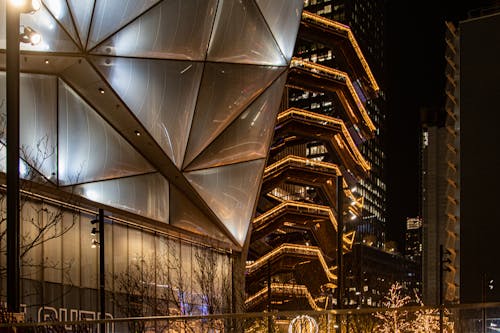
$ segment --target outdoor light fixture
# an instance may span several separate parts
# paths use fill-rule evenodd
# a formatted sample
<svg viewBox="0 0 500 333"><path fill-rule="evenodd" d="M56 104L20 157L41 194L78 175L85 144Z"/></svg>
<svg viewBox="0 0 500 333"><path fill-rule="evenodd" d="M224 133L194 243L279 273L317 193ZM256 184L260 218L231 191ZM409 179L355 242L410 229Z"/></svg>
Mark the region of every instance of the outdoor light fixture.
<svg viewBox="0 0 500 333"><path fill-rule="evenodd" d="M96 239L92 239L91 244L91 248L96 248L99 244L99 243Z"/></svg>
<svg viewBox="0 0 500 333"><path fill-rule="evenodd" d="M20 42L29 44L28 43L32 45L36 45L40 43L42 39L42 36L32 28L27 26L23 26L23 31L20 35Z"/></svg>
<svg viewBox="0 0 500 333"><path fill-rule="evenodd" d="M37 11L41 8L41 1L39 0L10 0L11 4L17 8L19 8L20 12L25 13L33 13Z"/></svg>

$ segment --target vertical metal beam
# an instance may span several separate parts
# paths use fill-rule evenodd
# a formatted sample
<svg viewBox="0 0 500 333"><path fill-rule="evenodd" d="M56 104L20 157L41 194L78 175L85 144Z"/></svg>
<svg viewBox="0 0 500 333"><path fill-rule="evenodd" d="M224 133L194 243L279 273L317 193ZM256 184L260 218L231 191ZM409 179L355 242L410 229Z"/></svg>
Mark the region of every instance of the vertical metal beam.
<svg viewBox="0 0 500 333"><path fill-rule="evenodd" d="M105 246L104 223L104 210L99 208L99 270L100 292L100 304L101 320L105 319L105 260ZM105 333L105 323L100 323L100 333Z"/></svg>
<svg viewBox="0 0 500 333"><path fill-rule="evenodd" d="M338 279L337 283L338 287L338 307L340 310L343 306L344 285L343 258L343 231L344 227L343 220L343 181L343 177L338 175L337 180L337 259L337 269Z"/></svg>
<svg viewBox="0 0 500 333"><path fill-rule="evenodd" d="M7 307L9 312L20 312L20 235L19 172L19 97L20 66L19 61L20 56L19 35L19 28L20 24L19 11L16 7L7 2L6 25L6 47L7 115L7 232Z"/></svg>

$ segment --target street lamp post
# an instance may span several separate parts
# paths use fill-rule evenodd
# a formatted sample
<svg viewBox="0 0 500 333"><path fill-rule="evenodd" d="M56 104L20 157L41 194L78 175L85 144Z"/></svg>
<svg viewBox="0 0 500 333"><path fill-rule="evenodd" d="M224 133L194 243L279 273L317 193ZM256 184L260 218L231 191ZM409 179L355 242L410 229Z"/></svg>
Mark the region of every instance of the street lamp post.
<svg viewBox="0 0 500 333"><path fill-rule="evenodd" d="M337 299L339 309L342 309L343 305L343 294L344 289L343 270L343 212L343 177L338 175L337 180L337 259L337 278L338 300ZM340 319L339 315L338 326L338 330L341 331Z"/></svg>
<svg viewBox="0 0 500 333"><path fill-rule="evenodd" d="M97 244L99 248L99 285L100 319L103 320L105 319L105 251L104 219L104 211L101 207L99 210L98 219L90 221L93 224L98 223L98 231L94 227L91 233L99 233L99 240ZM105 324L104 322L100 324L100 332L103 333L105 332ZM96 245L95 238L92 242L92 246Z"/></svg>
<svg viewBox="0 0 500 333"><path fill-rule="evenodd" d="M337 244L337 270L338 276L337 280L338 288L338 306L340 310L343 305L343 290L344 286L343 275L343 177L338 175L337 182Z"/></svg>
<svg viewBox="0 0 500 333"><path fill-rule="evenodd" d="M6 60L7 124L7 226L7 307L9 312L14 313L20 312L20 239L19 168L19 95L20 67L19 63L20 53L19 39L20 11L17 7L11 4L7 3L6 24Z"/></svg>
<svg viewBox="0 0 500 333"><path fill-rule="evenodd" d="M7 1L6 6L6 57L7 129L6 139L7 143L6 173L7 199L7 308L10 313L20 313L20 213L19 176L20 116L20 41L36 44L42 37L29 27L25 27L22 40L20 37L20 13L33 13L39 9L41 4L38 0L26 1ZM36 42L32 39L35 34L38 38Z"/></svg>

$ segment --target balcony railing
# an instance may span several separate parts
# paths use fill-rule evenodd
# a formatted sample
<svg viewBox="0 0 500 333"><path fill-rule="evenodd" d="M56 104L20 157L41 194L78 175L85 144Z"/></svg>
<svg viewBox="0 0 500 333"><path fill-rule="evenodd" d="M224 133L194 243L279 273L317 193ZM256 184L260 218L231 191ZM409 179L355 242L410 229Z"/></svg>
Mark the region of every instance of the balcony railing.
<svg viewBox="0 0 500 333"><path fill-rule="evenodd" d="M204 332L301 332L300 327L306 324L320 332L380 332L385 331L438 333L436 332L460 333L497 332L500 325L500 303L478 303L457 305L442 307L426 307L416 306L397 308L371 308L336 310L282 311L267 311L256 313L234 313L210 315L168 316L121 318L103 320L55 321L40 322L0 323L0 332L76 332L97 333L101 324L105 325L105 333L148 332L162 332L166 333L181 332L199 333ZM402 326L406 326L406 330L398 329ZM444 315L440 321L440 313ZM387 320L397 318L397 321ZM301 325L295 326L298 321Z"/></svg>
<svg viewBox="0 0 500 333"><path fill-rule="evenodd" d="M313 22L321 25L329 29L333 29L340 32L348 38L358 58L361 63L364 70L371 84L374 91L378 91L379 87L364 56L349 26L340 23L323 17L313 13L305 11L303 11L302 16L302 20Z"/></svg>

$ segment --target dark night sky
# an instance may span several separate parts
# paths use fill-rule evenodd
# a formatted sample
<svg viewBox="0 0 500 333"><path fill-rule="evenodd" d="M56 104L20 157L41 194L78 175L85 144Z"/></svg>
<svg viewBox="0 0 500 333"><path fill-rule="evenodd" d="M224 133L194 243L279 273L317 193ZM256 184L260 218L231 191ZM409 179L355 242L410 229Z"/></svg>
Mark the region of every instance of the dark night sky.
<svg viewBox="0 0 500 333"><path fill-rule="evenodd" d="M430 0L414 1L388 0L387 25L387 95L388 107L387 130L387 181L388 203L388 232L387 239L397 241L401 251L403 248L406 217L414 217L420 214L419 193L419 154L418 143L420 130L419 119L419 110L423 107L442 107L444 102L444 49L445 19L456 23L460 20L467 19L467 11L493 3L487 0L463 1L459 5L458 1L446 0Z"/></svg>

